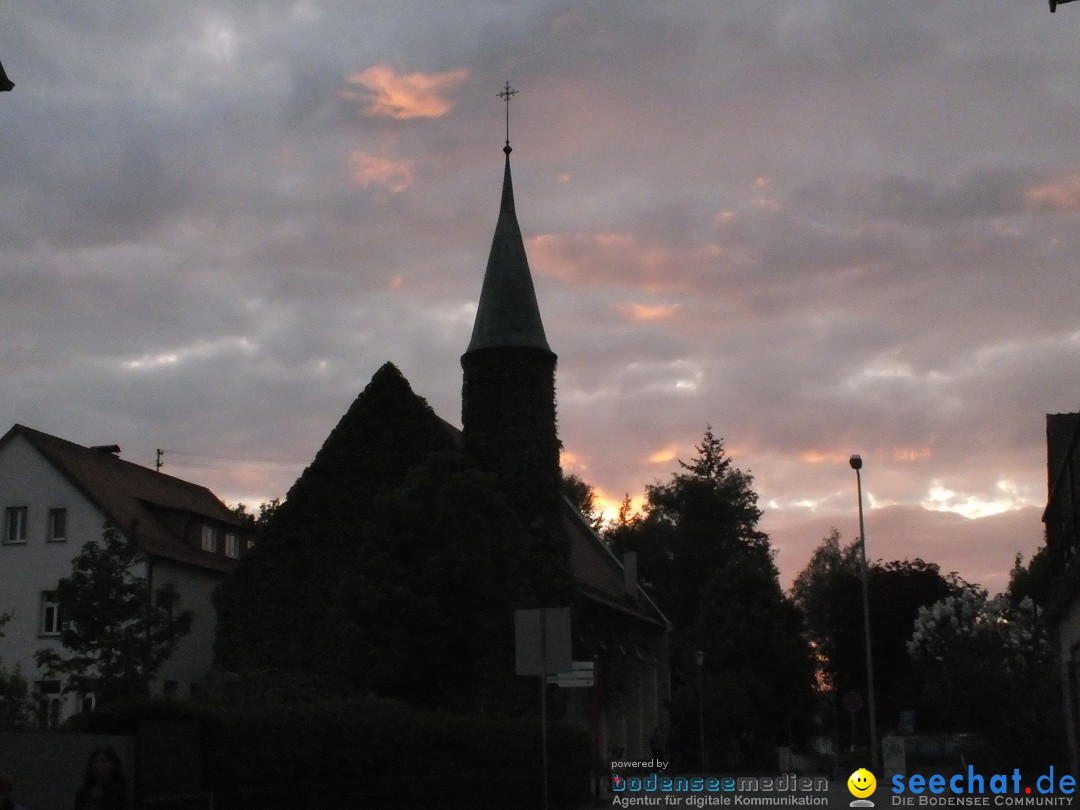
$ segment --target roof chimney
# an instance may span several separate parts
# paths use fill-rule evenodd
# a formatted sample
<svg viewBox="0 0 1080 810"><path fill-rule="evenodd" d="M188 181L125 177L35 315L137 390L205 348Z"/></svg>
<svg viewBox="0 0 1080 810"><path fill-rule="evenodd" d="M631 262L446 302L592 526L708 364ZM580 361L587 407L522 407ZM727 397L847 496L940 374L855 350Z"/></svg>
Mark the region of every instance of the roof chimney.
<svg viewBox="0 0 1080 810"><path fill-rule="evenodd" d="M119 455L121 451L119 445L114 444L110 445L104 445L92 446L88 449L106 454Z"/></svg>

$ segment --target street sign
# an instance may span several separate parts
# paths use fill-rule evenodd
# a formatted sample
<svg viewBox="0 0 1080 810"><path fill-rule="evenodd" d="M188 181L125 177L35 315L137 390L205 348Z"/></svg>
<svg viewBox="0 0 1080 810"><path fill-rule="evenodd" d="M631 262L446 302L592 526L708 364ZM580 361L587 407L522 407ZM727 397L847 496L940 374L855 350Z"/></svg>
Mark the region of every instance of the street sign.
<svg viewBox="0 0 1080 810"><path fill-rule="evenodd" d="M517 675L547 675L572 671L570 607L515 610L515 670Z"/></svg>

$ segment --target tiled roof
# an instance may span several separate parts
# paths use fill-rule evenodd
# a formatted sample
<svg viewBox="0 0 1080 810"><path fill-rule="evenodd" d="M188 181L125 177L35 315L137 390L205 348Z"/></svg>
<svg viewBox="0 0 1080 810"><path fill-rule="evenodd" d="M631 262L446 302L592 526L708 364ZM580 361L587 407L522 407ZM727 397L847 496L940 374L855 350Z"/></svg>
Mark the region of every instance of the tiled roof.
<svg viewBox="0 0 1080 810"><path fill-rule="evenodd" d="M670 629L670 623L660 610L638 585L631 594L625 586L623 566L570 501L564 499L563 504L562 524L571 541L571 570L578 589L585 598L660 627Z"/></svg>
<svg viewBox="0 0 1080 810"><path fill-rule="evenodd" d="M90 448L17 424L0 439L0 450L16 436L22 436L58 470L120 529L126 531L135 525L137 539L148 554L222 572L230 571L236 562L219 554L207 552L186 542L181 533L167 525L163 518L170 516L211 522L219 526L232 527L244 534L245 527L211 491L203 487L124 460L110 452Z"/></svg>

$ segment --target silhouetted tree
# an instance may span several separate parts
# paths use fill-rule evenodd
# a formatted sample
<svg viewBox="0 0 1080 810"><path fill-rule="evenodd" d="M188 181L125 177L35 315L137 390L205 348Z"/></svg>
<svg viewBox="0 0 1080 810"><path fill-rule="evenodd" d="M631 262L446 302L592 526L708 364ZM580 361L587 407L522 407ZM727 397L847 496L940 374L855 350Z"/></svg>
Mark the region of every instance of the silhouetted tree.
<svg viewBox="0 0 1080 810"><path fill-rule="evenodd" d="M121 697L147 694L151 680L171 654L176 644L190 629L193 617L191 610L178 610L180 595L170 582L153 590L148 579L135 573L136 566L146 558L137 542L134 529L125 534L107 525L100 540L87 542L73 561L72 575L59 581L56 591L62 614L60 641L66 655L48 647L37 651L35 658L48 677L66 677L64 691L84 695L92 694L103 704Z"/></svg>
<svg viewBox="0 0 1080 810"><path fill-rule="evenodd" d="M34 722L34 705L30 693L29 684L17 665L13 671L4 668L0 659L0 731L21 731L32 727ZM4 637L3 627L12 619L12 613L0 613L0 640Z"/></svg>
<svg viewBox="0 0 1080 810"><path fill-rule="evenodd" d="M839 534L835 529L819 545L807 566L797 577L793 589L793 597L805 615L807 634L817 653L823 676L818 682L833 692L837 700L849 691L856 692L866 699L867 686L860 547L858 539L842 549ZM937 565L917 559L883 563L879 561L870 563L868 584L878 726L886 730L897 725L901 709L914 708L919 696L906 646L920 608L956 592L966 585L956 574L942 575Z"/></svg>
<svg viewBox="0 0 1080 810"><path fill-rule="evenodd" d="M985 590L970 585L920 610L908 647L920 688L920 708L934 730L975 732L982 736L999 762L1042 767L1063 760L1065 741L1057 656L1036 614L1036 606L1029 596L1016 603L1005 593L990 599Z"/></svg>
<svg viewBox="0 0 1080 810"><path fill-rule="evenodd" d="M804 730L810 706L812 671L809 649L802 636L799 613L781 589L767 536L756 527L761 514L751 475L735 467L718 438L707 428L695 456L666 482L647 486L643 515L630 517L628 502L623 517L608 529L607 537L617 555L631 549L637 553L641 583L675 626L672 642L673 712L675 724L685 730L697 727L698 687L695 651L705 652L704 681L707 710L707 745L731 767L764 766L775 754L775 743L789 739L789 733ZM686 743L697 737L685 733Z"/></svg>
<svg viewBox="0 0 1080 810"><path fill-rule="evenodd" d="M567 474L562 477L562 494L575 505L588 522L594 531L600 531L603 525L603 515L597 510L595 489L574 474Z"/></svg>

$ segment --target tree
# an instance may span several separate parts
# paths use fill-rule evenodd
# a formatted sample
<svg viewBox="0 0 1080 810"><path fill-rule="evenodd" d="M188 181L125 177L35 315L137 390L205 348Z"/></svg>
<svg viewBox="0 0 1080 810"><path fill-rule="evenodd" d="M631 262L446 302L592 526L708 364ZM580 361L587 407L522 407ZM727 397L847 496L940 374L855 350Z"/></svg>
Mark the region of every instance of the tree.
<svg viewBox="0 0 1080 810"><path fill-rule="evenodd" d="M990 598L985 590L970 586L929 606L921 608L907 647L920 680L922 712L941 730L977 732L984 737L995 755L1015 764L1031 763L1042 767L1060 757L1065 745L1057 657L1037 617L1036 606L1028 596L1015 604L1006 593Z"/></svg>
<svg viewBox="0 0 1080 810"><path fill-rule="evenodd" d="M796 577L792 595L805 616L807 636L815 649L820 664L819 685L836 699L853 690L866 698L867 683L860 540L842 548L839 534L835 529L819 544L806 568ZM877 719L885 729L897 725L900 710L913 707L919 696L906 646L920 608L952 594L967 585L955 574L942 575L937 565L920 559L869 563L868 581Z"/></svg>
<svg viewBox="0 0 1080 810"><path fill-rule="evenodd" d="M777 742L787 742L809 714L812 682L811 658L802 634L798 611L782 591L767 536L756 527L761 514L751 475L735 467L724 451L723 442L707 427L694 459L684 462L668 482L647 486L643 514L631 518L628 501L606 535L615 552L636 551L641 583L676 627L672 639L673 723L683 730L684 749L692 756L696 748L687 730L698 727L698 685L695 652L704 652L703 686L705 690L707 747L723 759L710 762L718 767L763 767L774 755Z"/></svg>
<svg viewBox="0 0 1080 810"><path fill-rule="evenodd" d="M34 657L49 677L65 676L64 691L84 695L93 694L101 704L122 697L147 694L151 680L171 654L180 638L189 632L193 616L191 610L178 610L179 593L170 582L153 590L148 579L135 573L136 566L145 559L133 530L125 534L107 524L100 541L89 541L73 561L73 574L59 581L57 592L63 616L60 642L67 654L48 648L39 650Z"/></svg>
<svg viewBox="0 0 1080 810"><path fill-rule="evenodd" d="M18 667L13 671L9 671L0 666L0 731L19 731L32 727L34 723L34 706L28 682ZM0 613L0 638L5 637L2 628L12 619L12 613Z"/></svg>
<svg viewBox="0 0 1080 810"><path fill-rule="evenodd" d="M1025 598L1029 598L1038 612L1049 604L1057 584L1056 578L1059 574L1054 568L1046 545L1042 545L1029 560L1027 567L1023 566L1023 556L1018 552L1015 557L1014 565L1011 571L1007 593L1008 599L1013 606L1019 606Z"/></svg>
<svg viewBox="0 0 1080 810"><path fill-rule="evenodd" d="M674 474L669 482L647 485L644 512L642 518L617 525L608 536L616 555L630 549L637 553L643 584L677 628L693 628L704 589L718 567L738 554L756 549L771 559L767 536L756 528L761 515L751 475L736 468L725 453L722 441L707 427L696 456L689 462L678 461L682 471Z"/></svg>
<svg viewBox="0 0 1080 810"><path fill-rule="evenodd" d="M575 505L594 531L600 532L604 521L602 513L597 511L595 489L574 474L563 475L562 482L562 494Z"/></svg>

